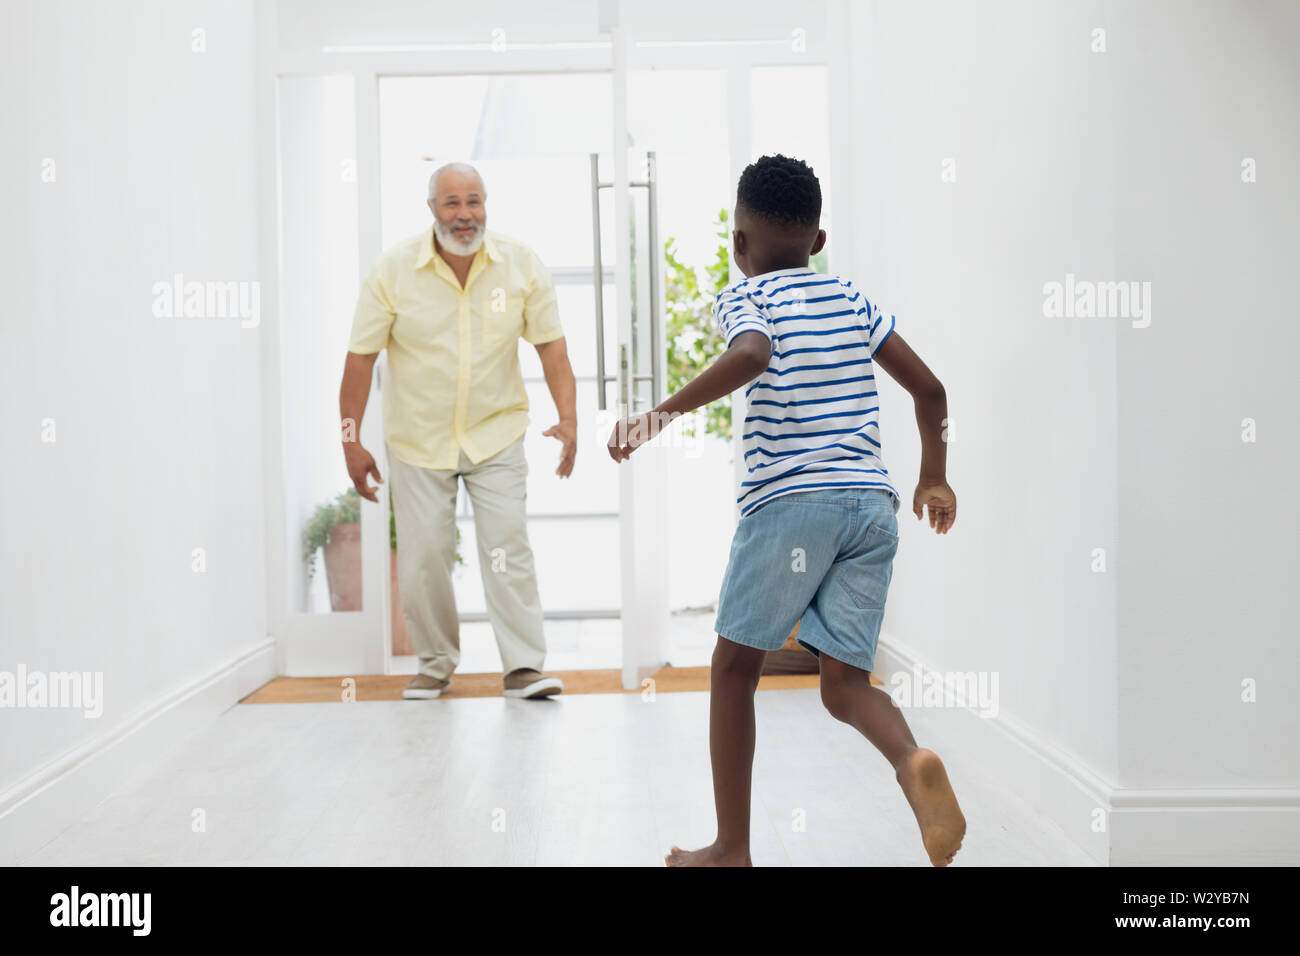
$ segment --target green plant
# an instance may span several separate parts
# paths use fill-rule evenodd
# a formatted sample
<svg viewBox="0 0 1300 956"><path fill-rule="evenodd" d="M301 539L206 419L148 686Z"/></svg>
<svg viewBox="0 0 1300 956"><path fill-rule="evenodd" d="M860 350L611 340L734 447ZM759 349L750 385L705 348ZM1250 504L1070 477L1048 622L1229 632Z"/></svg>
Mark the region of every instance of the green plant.
<svg viewBox="0 0 1300 956"><path fill-rule="evenodd" d="M308 579L314 576L317 551L328 543L332 531L338 524L357 523L360 517L359 507L360 497L355 488L350 488L337 496L332 503L321 504L316 507L303 532L303 557L308 566Z"/></svg>
<svg viewBox="0 0 1300 956"><path fill-rule="evenodd" d="M716 219L718 244L711 260L700 270L681 261L676 254L676 240L670 237L665 244L666 335L668 391L674 393L700 374L726 349L712 312L712 306L717 294L728 282L730 261L729 252L730 233L727 210L721 208ZM731 399L729 395L697 411L704 424L705 433L727 440L731 438ZM683 423L686 434L694 435L693 429Z"/></svg>
<svg viewBox="0 0 1300 956"><path fill-rule="evenodd" d="M331 532L339 524L360 522L360 497L355 488L350 488L336 496L332 503L321 504L316 507L303 532L303 557L308 566L308 580L314 576L317 552L329 542ZM391 549L396 551L397 539L395 516L392 507L392 498L390 493L389 500L389 540ZM458 526L456 532L456 563L464 566L465 562L459 548L461 534Z"/></svg>
<svg viewBox="0 0 1300 956"><path fill-rule="evenodd" d="M328 543L332 531L339 524L360 522L360 497L355 488L350 488L336 496L332 503L318 505L303 531L303 557L308 566L308 580L314 576L318 551ZM391 494L389 500L389 536L390 548L395 550L397 546L397 535L395 517L392 507ZM457 526L456 531L456 563L464 566L465 562L459 548L461 534Z"/></svg>

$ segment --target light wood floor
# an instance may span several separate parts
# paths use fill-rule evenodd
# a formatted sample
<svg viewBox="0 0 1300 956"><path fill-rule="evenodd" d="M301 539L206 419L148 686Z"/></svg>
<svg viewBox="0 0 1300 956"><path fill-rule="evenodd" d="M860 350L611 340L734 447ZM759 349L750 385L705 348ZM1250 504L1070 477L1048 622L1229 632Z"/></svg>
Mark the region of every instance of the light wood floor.
<svg viewBox="0 0 1300 956"><path fill-rule="evenodd" d="M326 864L421 865L659 865L673 843L691 848L712 841L714 826L708 748L708 695L699 691L655 694L587 693L541 701L453 697L432 701L376 701L360 707L305 703L233 707L202 732L172 752L159 752L133 781L23 862L38 865ZM886 762L856 732L826 715L817 690L810 688L756 694L757 733L752 852L756 865L926 865L914 820ZM1014 782L989 778L977 755L947 746L954 712L932 709L906 712L918 740L943 755L970 827L956 865L1089 865L1088 857L1059 830L1019 800Z"/></svg>

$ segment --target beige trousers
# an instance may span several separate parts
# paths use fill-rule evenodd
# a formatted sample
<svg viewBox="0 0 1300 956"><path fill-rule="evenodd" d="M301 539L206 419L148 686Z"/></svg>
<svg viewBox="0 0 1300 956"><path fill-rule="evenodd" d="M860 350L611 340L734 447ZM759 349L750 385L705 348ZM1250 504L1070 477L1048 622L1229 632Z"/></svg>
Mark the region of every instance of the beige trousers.
<svg viewBox="0 0 1300 956"><path fill-rule="evenodd" d="M419 673L441 679L449 678L460 662L459 622L451 576L455 560L455 507L459 479L463 479L472 504L486 606L503 664L503 674L523 667L541 671L545 656L542 612L526 525L526 478L528 470L521 437L500 452L476 465L461 451L456 470L426 469L403 462L390 452L388 456L397 539L398 581L404 618L419 661Z"/></svg>

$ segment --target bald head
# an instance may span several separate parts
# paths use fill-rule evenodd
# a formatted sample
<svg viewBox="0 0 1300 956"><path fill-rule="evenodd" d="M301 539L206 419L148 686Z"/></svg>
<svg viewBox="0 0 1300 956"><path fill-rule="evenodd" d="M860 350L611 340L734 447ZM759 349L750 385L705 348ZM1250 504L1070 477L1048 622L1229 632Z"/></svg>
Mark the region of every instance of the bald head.
<svg viewBox="0 0 1300 956"><path fill-rule="evenodd" d="M461 162L451 162L441 166L434 171L428 182L428 199L435 202L439 195L446 195L451 192L476 190L482 199L486 198L485 187L481 176L472 165Z"/></svg>

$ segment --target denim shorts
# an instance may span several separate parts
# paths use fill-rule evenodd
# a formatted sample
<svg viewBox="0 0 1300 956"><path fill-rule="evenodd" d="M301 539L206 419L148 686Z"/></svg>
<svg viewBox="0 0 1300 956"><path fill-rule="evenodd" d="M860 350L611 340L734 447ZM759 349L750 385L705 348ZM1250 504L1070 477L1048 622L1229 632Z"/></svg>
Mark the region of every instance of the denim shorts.
<svg viewBox="0 0 1300 956"><path fill-rule="evenodd" d="M860 487L797 492L775 497L738 521L721 590L714 628L717 634L734 642L768 651L779 650L799 621L798 642L814 654L825 653L835 659L867 671L872 669L898 542L898 499L884 488Z"/></svg>

